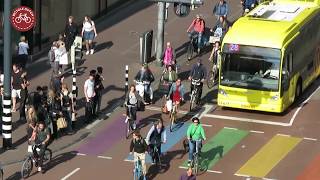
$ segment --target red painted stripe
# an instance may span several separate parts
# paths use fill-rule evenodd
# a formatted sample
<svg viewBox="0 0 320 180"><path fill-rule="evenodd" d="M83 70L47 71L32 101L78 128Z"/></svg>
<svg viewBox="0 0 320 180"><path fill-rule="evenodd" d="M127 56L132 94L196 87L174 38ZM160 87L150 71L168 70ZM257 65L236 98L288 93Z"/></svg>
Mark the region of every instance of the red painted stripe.
<svg viewBox="0 0 320 180"><path fill-rule="evenodd" d="M320 155L318 155L303 171L297 178L297 180L320 180Z"/></svg>

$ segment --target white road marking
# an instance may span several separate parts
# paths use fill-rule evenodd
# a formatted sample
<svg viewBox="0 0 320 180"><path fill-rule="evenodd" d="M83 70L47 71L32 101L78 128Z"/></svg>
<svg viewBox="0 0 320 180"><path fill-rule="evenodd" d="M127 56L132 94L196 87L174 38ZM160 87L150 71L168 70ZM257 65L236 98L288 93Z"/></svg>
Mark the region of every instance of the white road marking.
<svg viewBox="0 0 320 180"><path fill-rule="evenodd" d="M97 156L98 158L107 159L111 160L112 158L113 157L103 156Z"/></svg>
<svg viewBox="0 0 320 180"><path fill-rule="evenodd" d="M163 110L159 107L150 106L146 106L145 109L150 110L157 111L161 111ZM188 111L180 110L179 109L178 114L182 114L185 115L189 113Z"/></svg>
<svg viewBox="0 0 320 180"><path fill-rule="evenodd" d="M178 167L181 169L188 169L188 167L180 166Z"/></svg>
<svg viewBox="0 0 320 180"><path fill-rule="evenodd" d="M76 155L81 156L86 156L86 154L80 153L76 153Z"/></svg>
<svg viewBox="0 0 320 180"><path fill-rule="evenodd" d="M212 125L206 124L202 124L202 123L200 124L204 127L212 127Z"/></svg>
<svg viewBox="0 0 320 180"><path fill-rule="evenodd" d="M77 168L71 172L67 175L65 177L61 178L61 180L65 180L72 176L74 174L81 169L79 168Z"/></svg>
<svg viewBox="0 0 320 180"><path fill-rule="evenodd" d="M222 172L220 171L207 170L207 172L215 173L220 174L222 174Z"/></svg>
<svg viewBox="0 0 320 180"><path fill-rule="evenodd" d="M261 178L264 180L275 180L277 179L267 178Z"/></svg>
<svg viewBox="0 0 320 180"><path fill-rule="evenodd" d="M134 160L124 159L124 161L129 162L134 162Z"/></svg>
<svg viewBox="0 0 320 180"><path fill-rule="evenodd" d="M229 116L218 115L210 114L206 114L203 116L207 117L221 119L236 121L247 122L254 123L271 125L280 126L286 126L284 127L292 126L296 117L297 116L299 112L302 108L311 98L320 88L320 85L305 101L301 103L288 123L284 123L278 122L270 121L255 119L244 118Z"/></svg>
<svg viewBox="0 0 320 180"><path fill-rule="evenodd" d="M225 127L223 128L233 130L239 130L237 128Z"/></svg>
<svg viewBox="0 0 320 180"><path fill-rule="evenodd" d="M265 132L261 131L250 130L250 132L255 133L263 134Z"/></svg>
<svg viewBox="0 0 320 180"><path fill-rule="evenodd" d="M316 141L318 140L314 138L310 138L304 137L303 139L307 140Z"/></svg>
<svg viewBox="0 0 320 180"><path fill-rule="evenodd" d="M235 174L235 176L244 177L250 178L249 177L251 176L247 175L239 174Z"/></svg>
<svg viewBox="0 0 320 180"><path fill-rule="evenodd" d="M290 135L282 134L278 134L276 135L287 137L292 137Z"/></svg>

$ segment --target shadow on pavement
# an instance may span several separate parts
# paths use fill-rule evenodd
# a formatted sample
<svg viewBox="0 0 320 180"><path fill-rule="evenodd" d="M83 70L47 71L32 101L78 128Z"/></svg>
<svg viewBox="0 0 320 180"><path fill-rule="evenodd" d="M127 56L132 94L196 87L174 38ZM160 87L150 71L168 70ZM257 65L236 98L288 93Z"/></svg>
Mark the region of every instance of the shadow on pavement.
<svg viewBox="0 0 320 180"><path fill-rule="evenodd" d="M48 163L44 165L44 168L45 172L46 172L58 165L61 165L61 163L64 163L72 159L76 156L77 152L75 151L70 151L65 153L59 154L52 158L52 160ZM22 179L21 177L21 173L19 172L15 172L14 174L7 178L7 180L13 180ZM38 170L37 169L34 165L33 169L33 173L29 176L29 178L38 174L40 173L36 171ZM22 166L22 163L21 164Z"/></svg>
<svg viewBox="0 0 320 180"><path fill-rule="evenodd" d="M160 169L159 168L157 165L153 165L149 167L147 175L147 178L151 180L152 179L156 179L156 177L158 174L162 174L167 172L170 168L171 165L170 164L172 160L177 159L182 159L183 157L186 153L184 150L174 150L176 151L172 151L168 152L162 156L162 165Z"/></svg>
<svg viewBox="0 0 320 180"><path fill-rule="evenodd" d="M111 41L106 41L108 42L99 43L98 45L95 41L93 44L93 45L95 48L95 53L96 53L105 49L109 49L115 44Z"/></svg>

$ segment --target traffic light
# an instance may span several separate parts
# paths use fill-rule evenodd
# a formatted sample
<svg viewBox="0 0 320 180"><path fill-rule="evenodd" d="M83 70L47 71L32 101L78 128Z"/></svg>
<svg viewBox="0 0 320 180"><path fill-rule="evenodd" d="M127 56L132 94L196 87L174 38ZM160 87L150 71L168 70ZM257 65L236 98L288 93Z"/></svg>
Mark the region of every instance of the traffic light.
<svg viewBox="0 0 320 180"><path fill-rule="evenodd" d="M191 5L190 4L178 3L174 3L174 12L177 16L181 17L185 17L189 15L191 7Z"/></svg>

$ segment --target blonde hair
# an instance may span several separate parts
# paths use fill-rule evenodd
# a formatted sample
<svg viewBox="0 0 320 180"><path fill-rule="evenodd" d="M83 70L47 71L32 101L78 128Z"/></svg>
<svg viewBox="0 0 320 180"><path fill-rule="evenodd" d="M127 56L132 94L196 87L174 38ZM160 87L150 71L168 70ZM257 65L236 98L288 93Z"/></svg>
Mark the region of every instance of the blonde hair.
<svg viewBox="0 0 320 180"><path fill-rule="evenodd" d="M48 92L48 98L54 99L53 98L55 97L55 93L51 88Z"/></svg>
<svg viewBox="0 0 320 180"><path fill-rule="evenodd" d="M61 86L62 89L64 89L68 90L68 87L66 83L63 83Z"/></svg>
<svg viewBox="0 0 320 180"><path fill-rule="evenodd" d="M32 105L28 110L27 115L27 119L29 125L31 123L35 121L33 120L36 120L36 114L35 109Z"/></svg>
<svg viewBox="0 0 320 180"><path fill-rule="evenodd" d="M26 37L25 36L21 36L20 39L21 42L26 42Z"/></svg>

